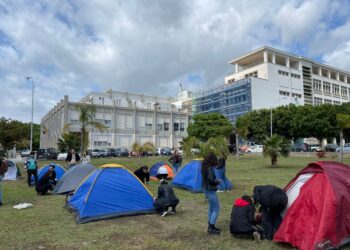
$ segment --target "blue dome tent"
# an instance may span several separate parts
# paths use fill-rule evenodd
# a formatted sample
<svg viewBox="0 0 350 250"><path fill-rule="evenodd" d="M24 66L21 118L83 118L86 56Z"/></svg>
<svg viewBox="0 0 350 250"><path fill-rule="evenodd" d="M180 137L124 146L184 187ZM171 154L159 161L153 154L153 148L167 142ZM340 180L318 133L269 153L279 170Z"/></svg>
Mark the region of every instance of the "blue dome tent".
<svg viewBox="0 0 350 250"><path fill-rule="evenodd" d="M158 171L161 166L162 166L166 167L168 171L168 175L167 179L173 179L174 177L174 175L173 168L168 164L164 162L158 162L151 166L151 167L149 171L150 177L153 180L158 180L156 176L158 175Z"/></svg>
<svg viewBox="0 0 350 250"><path fill-rule="evenodd" d="M189 162L185 165L183 167L178 173L175 177L172 183L173 186L179 188L183 188L195 193L202 192L203 192L202 185L201 163L201 160L197 159Z"/></svg>
<svg viewBox="0 0 350 250"><path fill-rule="evenodd" d="M153 196L150 192L136 176L124 167L118 164L106 164L95 170L84 180L80 184L76 189L74 193L67 201L67 208L75 214L77 223L84 223L92 221L117 217L150 213L156 213L153 204Z"/></svg>
<svg viewBox="0 0 350 250"><path fill-rule="evenodd" d="M48 170L50 166L54 166L55 167L54 169L56 173L56 179L58 180L64 175L66 171L63 167L59 165L54 163L51 163L43 167L38 170L38 180L40 180ZM34 183L34 176L31 177L32 183Z"/></svg>

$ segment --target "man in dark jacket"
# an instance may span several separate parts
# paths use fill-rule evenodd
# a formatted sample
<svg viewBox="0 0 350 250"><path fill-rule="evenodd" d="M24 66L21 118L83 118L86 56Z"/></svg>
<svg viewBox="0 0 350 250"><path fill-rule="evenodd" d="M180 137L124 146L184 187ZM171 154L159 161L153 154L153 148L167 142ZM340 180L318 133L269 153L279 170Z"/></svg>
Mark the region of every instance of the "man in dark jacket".
<svg viewBox="0 0 350 250"><path fill-rule="evenodd" d="M134 173L141 181L141 182L145 183L145 180L148 184L150 176L149 174L148 167L149 166L142 166L141 168L137 169Z"/></svg>
<svg viewBox="0 0 350 250"><path fill-rule="evenodd" d="M166 180L168 173L167 169L163 166L159 168L157 178L160 179L160 185L158 188L158 196L155 200L154 206L160 213L162 217L166 216L168 213L168 208L171 207L172 209L170 213L174 215L176 212L176 206L178 205L179 201L179 200L176 196L172 186L167 183Z"/></svg>
<svg viewBox="0 0 350 250"><path fill-rule="evenodd" d="M74 149L71 149L69 153L67 154L66 161L69 167L76 165L80 160L80 156L77 154L76 153Z"/></svg>
<svg viewBox="0 0 350 250"><path fill-rule="evenodd" d="M260 242L261 236L259 232L260 230L256 225L257 223L255 219L255 208L251 198L245 195L241 198L237 198L232 209L231 215L230 230L231 234L238 236L247 236L251 237L254 236L254 239L258 242Z"/></svg>
<svg viewBox="0 0 350 250"><path fill-rule="evenodd" d="M37 185L36 186L36 190L38 194L45 195L49 190L53 190L54 185L56 185L56 173L54 169L54 166L50 166L48 170L39 180Z"/></svg>
<svg viewBox="0 0 350 250"><path fill-rule="evenodd" d="M281 213L286 207L288 203L288 197L285 192L281 189L275 186L271 185L266 185L264 186L258 186L254 187L254 200L257 205L258 202L261 206L260 208L261 214L262 226L264 230L265 238L272 241L274 235L282 221Z"/></svg>

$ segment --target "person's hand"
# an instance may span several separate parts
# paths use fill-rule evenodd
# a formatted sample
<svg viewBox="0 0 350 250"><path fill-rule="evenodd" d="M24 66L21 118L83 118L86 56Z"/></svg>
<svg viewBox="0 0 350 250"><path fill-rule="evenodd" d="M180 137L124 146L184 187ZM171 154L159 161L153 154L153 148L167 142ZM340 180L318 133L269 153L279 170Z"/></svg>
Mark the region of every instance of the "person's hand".
<svg viewBox="0 0 350 250"><path fill-rule="evenodd" d="M262 222L261 221L261 213L255 213L255 221L258 223Z"/></svg>

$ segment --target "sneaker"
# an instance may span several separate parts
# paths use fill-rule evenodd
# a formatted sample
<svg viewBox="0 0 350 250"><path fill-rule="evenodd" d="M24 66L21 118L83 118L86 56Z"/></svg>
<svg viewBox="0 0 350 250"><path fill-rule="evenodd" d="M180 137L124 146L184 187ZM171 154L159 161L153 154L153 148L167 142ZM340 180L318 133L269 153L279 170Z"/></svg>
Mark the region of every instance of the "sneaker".
<svg viewBox="0 0 350 250"><path fill-rule="evenodd" d="M167 211L164 211L161 216L161 217L165 217L168 213Z"/></svg>
<svg viewBox="0 0 350 250"><path fill-rule="evenodd" d="M261 243L261 234L260 236L259 232L255 231L253 234L254 239L256 243Z"/></svg>
<svg viewBox="0 0 350 250"><path fill-rule="evenodd" d="M175 211L171 211L170 213L171 215L175 215L176 212Z"/></svg>

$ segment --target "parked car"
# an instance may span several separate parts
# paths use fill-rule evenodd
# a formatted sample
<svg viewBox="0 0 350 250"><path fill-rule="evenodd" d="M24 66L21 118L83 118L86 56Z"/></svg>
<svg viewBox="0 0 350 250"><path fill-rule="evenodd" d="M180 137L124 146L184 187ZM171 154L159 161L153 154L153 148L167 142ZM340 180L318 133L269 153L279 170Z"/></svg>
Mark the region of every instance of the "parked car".
<svg viewBox="0 0 350 250"><path fill-rule="evenodd" d="M108 157L108 150L106 149L100 149L99 152L99 157L104 157L102 158L107 157Z"/></svg>
<svg viewBox="0 0 350 250"><path fill-rule="evenodd" d="M65 161L67 157L67 154L69 153L58 153L57 156L57 160L60 160Z"/></svg>
<svg viewBox="0 0 350 250"><path fill-rule="evenodd" d="M264 145L259 145L255 144L255 146L252 146L248 148L245 152L246 153L262 153L263 151Z"/></svg>
<svg viewBox="0 0 350 250"><path fill-rule="evenodd" d="M159 147L161 148L157 148L156 151L156 155L172 155L172 150L170 148L166 147Z"/></svg>
<svg viewBox="0 0 350 250"><path fill-rule="evenodd" d="M308 145L305 143L298 143L296 144L292 144L291 147L291 151L294 152L307 152L308 150Z"/></svg>
<svg viewBox="0 0 350 250"><path fill-rule="evenodd" d="M317 145L309 145L308 150L309 148L309 151L313 152L317 152L322 151L322 147L320 145L316 144Z"/></svg>
<svg viewBox="0 0 350 250"><path fill-rule="evenodd" d="M324 148L325 151L328 152L336 152L336 151L339 146L336 144L327 144Z"/></svg>
<svg viewBox="0 0 350 250"><path fill-rule="evenodd" d="M124 148L117 148L115 151L115 156L120 157L125 156L123 157L127 157L129 156L129 152L128 149Z"/></svg>
<svg viewBox="0 0 350 250"><path fill-rule="evenodd" d="M343 152L346 153L350 153L350 143L346 143L345 145L344 143ZM341 150L341 148L339 147L337 147L336 152L340 152Z"/></svg>
<svg viewBox="0 0 350 250"><path fill-rule="evenodd" d="M20 154L22 158L30 157L30 152L32 152L28 149L25 149L21 151Z"/></svg>
<svg viewBox="0 0 350 250"><path fill-rule="evenodd" d="M37 151L37 159L40 159L53 160L57 159L57 154L58 154L56 149L52 148L48 148L44 149L42 148Z"/></svg>
<svg viewBox="0 0 350 250"><path fill-rule="evenodd" d="M115 157L116 155L116 149L108 149L107 152L107 156L110 157Z"/></svg>
<svg viewBox="0 0 350 250"><path fill-rule="evenodd" d="M94 157L100 157L100 150L98 149L93 149L91 154L93 158Z"/></svg>

